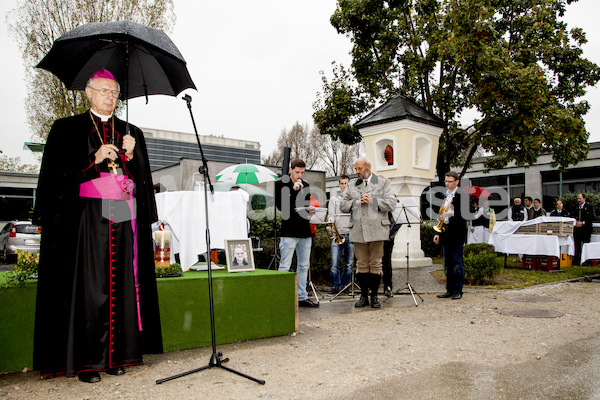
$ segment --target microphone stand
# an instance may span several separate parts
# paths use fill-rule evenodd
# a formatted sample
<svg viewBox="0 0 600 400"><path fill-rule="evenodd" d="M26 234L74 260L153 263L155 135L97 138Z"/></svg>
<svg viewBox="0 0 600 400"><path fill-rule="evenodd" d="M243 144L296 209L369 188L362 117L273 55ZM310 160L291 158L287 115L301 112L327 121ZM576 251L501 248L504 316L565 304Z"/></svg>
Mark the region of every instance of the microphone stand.
<svg viewBox="0 0 600 400"><path fill-rule="evenodd" d="M156 385L211 368L220 368L254 381L260 384L265 384L265 381L246 375L221 364L230 360L227 358L221 360L222 352L217 352L216 345L214 307L212 277L212 263L210 255L211 248L210 243L209 217L208 208L208 191L209 187L212 195L215 191L209 177L207 160L204 155L199 136L192 111L191 102L192 98L187 94L182 97L187 103L202 159L202 166L199 167L199 171L204 177L204 187L206 228L207 262L210 312L212 352L208 365L156 381Z"/></svg>
<svg viewBox="0 0 600 400"><path fill-rule="evenodd" d="M278 270L280 262L280 258L278 246L277 241L277 229L279 228L277 220L277 204L276 196L278 195L277 190L277 185L275 184L272 186L274 187L273 192L274 197L273 212L273 220L272 224L273 234L273 255L269 264L267 268L269 270L273 269ZM287 176L289 180L289 175L284 174L282 170L282 177Z"/></svg>

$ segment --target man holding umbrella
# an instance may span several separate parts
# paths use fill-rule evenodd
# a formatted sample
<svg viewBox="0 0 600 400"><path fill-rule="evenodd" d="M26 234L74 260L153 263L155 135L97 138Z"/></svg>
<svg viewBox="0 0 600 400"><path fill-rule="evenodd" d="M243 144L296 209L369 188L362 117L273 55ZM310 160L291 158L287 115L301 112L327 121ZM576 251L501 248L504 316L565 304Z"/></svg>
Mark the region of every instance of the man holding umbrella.
<svg viewBox="0 0 600 400"><path fill-rule="evenodd" d="M162 353L162 343L150 224L157 219L150 168L143 134L139 129L120 120L113 115L120 89L116 79L109 71L103 69L94 73L86 84L85 92L91 103L91 109L82 114L58 120L52 126L45 148L38 185L34 220L43 227L40 259L34 342L34 368L40 370L43 377L78 375L81 381L93 383L100 381L99 371L121 376L125 367L142 363L142 353Z"/></svg>

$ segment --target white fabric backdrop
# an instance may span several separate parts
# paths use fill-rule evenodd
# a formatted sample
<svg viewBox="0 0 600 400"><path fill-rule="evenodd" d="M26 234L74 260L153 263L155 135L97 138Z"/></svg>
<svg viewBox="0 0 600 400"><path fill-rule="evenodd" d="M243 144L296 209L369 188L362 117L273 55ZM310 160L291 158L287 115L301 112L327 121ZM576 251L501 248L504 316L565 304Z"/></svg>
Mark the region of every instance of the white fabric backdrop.
<svg viewBox="0 0 600 400"><path fill-rule="evenodd" d="M171 256L171 263L175 262L174 254L179 253L180 261L183 270L186 271L198 261L198 254L206 253L206 239L205 202L204 191L158 192L156 199L159 220L169 226L172 233ZM246 209L246 203L241 193L233 192L216 192L208 195L209 202L208 206L210 226L210 244L212 249L225 249L225 239L240 239L247 238Z"/></svg>

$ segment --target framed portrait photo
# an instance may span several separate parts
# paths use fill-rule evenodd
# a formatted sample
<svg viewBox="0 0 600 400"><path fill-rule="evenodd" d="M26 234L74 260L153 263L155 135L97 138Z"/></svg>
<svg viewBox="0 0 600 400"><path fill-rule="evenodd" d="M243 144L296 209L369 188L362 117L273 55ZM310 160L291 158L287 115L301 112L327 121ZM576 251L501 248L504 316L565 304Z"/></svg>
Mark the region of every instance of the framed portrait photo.
<svg viewBox="0 0 600 400"><path fill-rule="evenodd" d="M251 240L250 238L243 239L225 240L227 272L238 272L253 271L255 268L253 256Z"/></svg>

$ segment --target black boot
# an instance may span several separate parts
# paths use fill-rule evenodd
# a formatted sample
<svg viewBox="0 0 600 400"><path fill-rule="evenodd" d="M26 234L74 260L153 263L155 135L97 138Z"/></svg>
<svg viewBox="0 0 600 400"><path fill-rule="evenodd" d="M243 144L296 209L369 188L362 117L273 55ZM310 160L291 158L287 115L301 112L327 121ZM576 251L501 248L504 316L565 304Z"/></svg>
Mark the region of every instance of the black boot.
<svg viewBox="0 0 600 400"><path fill-rule="evenodd" d="M361 296L359 300L355 303L355 307L359 308L360 307L364 307L369 305L368 295L369 291L369 279L368 281L369 274L363 273L356 273L356 279L361 290Z"/></svg>
<svg viewBox="0 0 600 400"><path fill-rule="evenodd" d="M370 287L371 307L374 308L380 308L381 306L380 302L379 302L377 293L378 293L380 282L381 276L377 274L369 274L370 276L370 283L371 283Z"/></svg>

